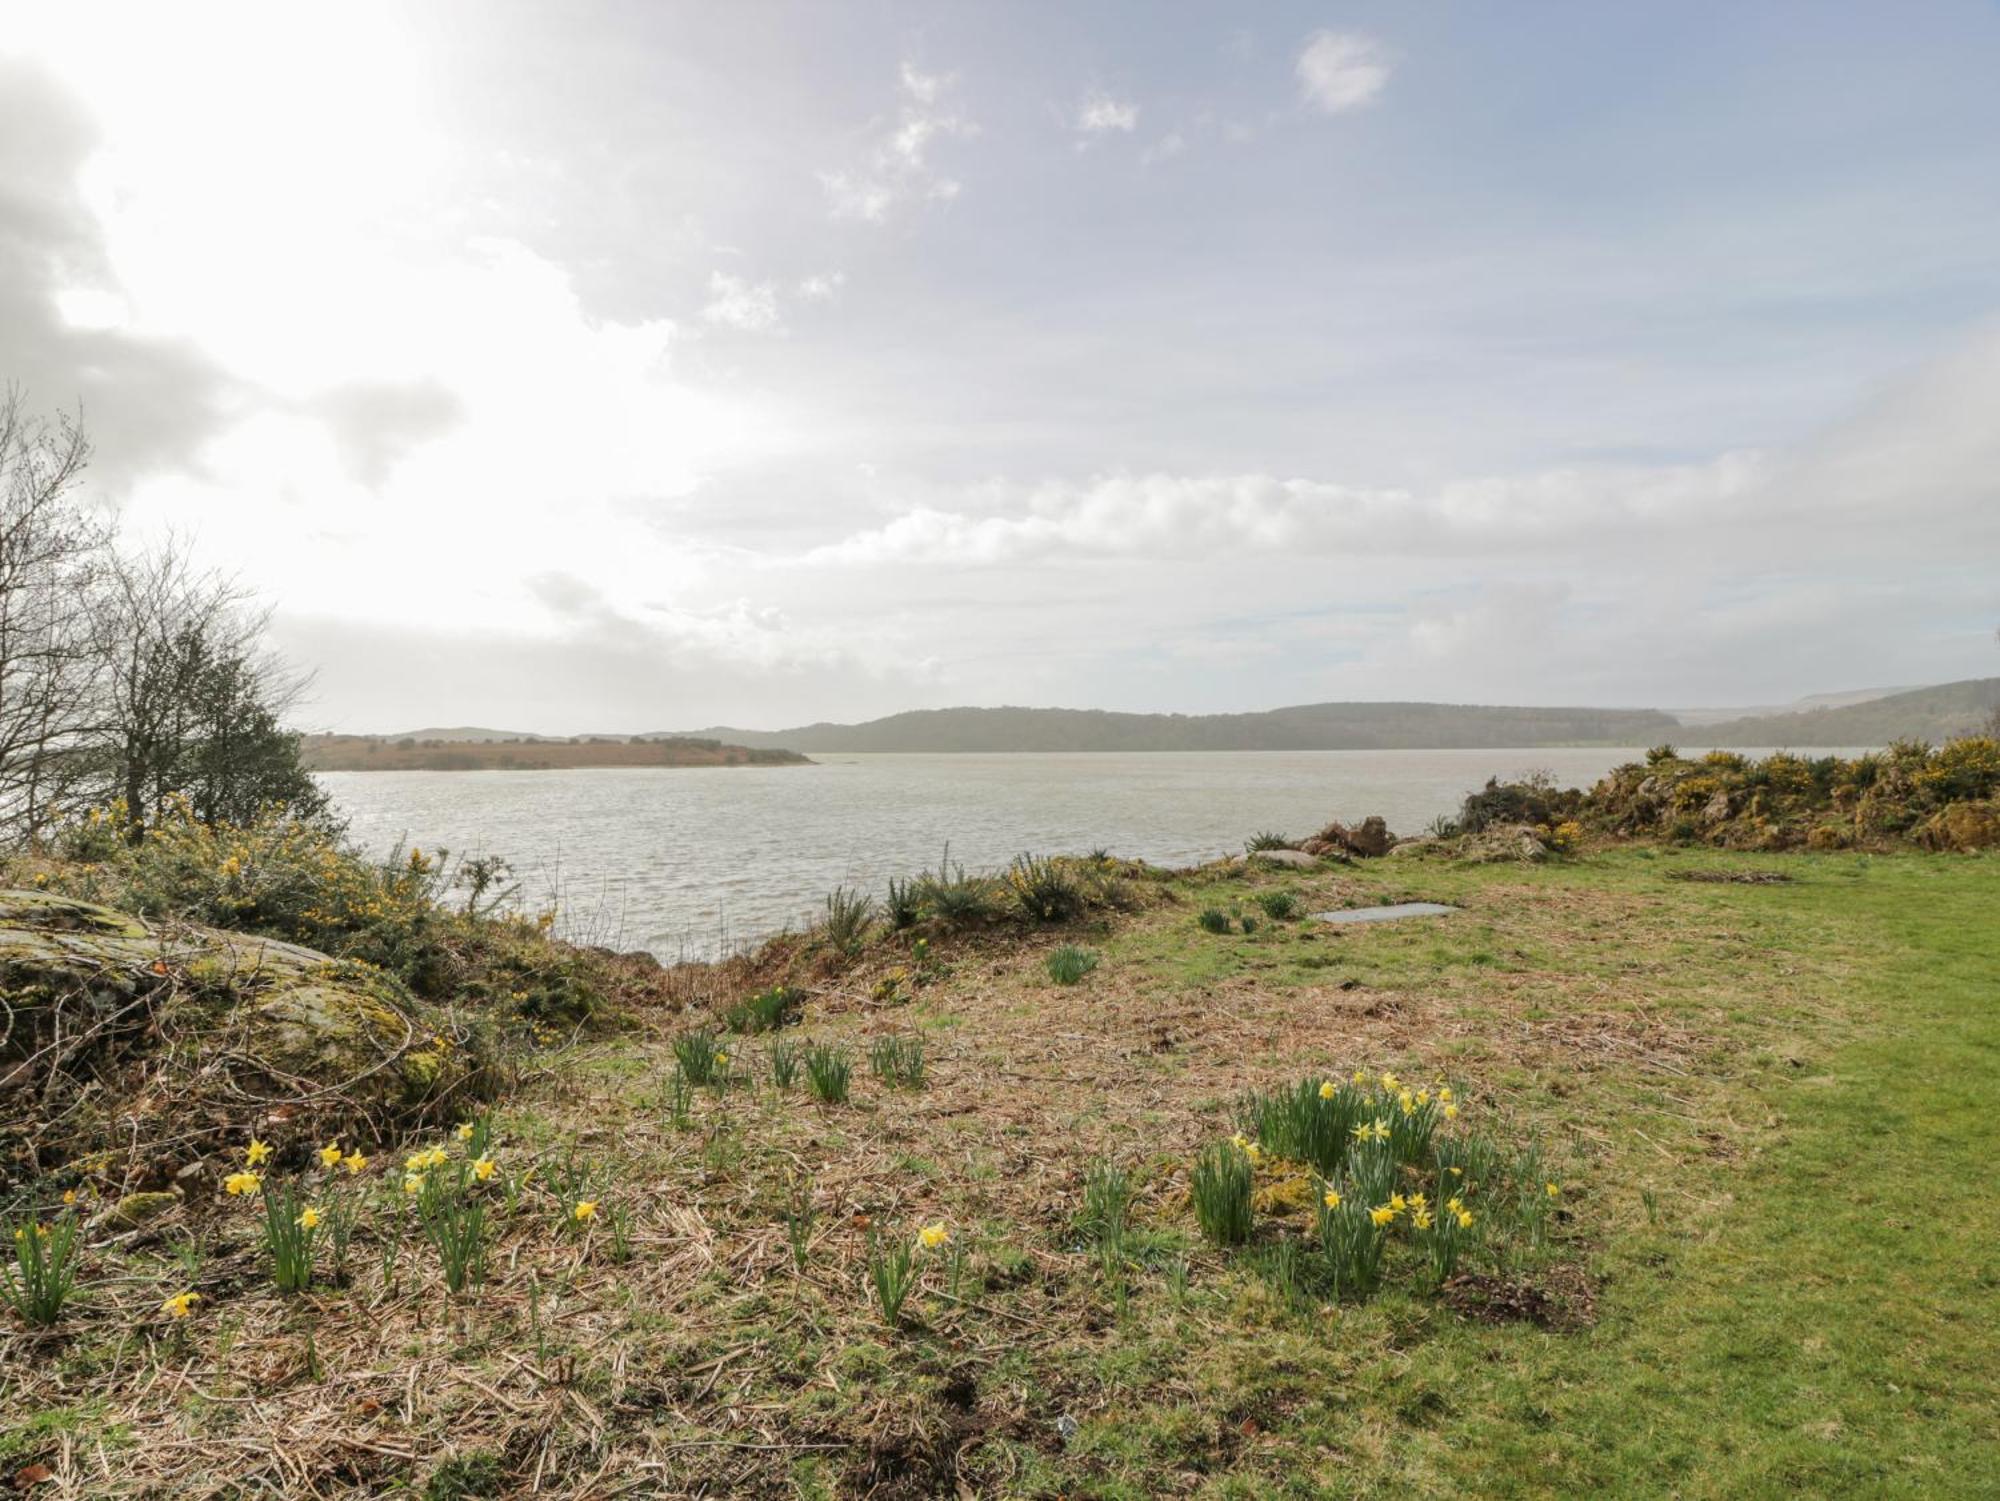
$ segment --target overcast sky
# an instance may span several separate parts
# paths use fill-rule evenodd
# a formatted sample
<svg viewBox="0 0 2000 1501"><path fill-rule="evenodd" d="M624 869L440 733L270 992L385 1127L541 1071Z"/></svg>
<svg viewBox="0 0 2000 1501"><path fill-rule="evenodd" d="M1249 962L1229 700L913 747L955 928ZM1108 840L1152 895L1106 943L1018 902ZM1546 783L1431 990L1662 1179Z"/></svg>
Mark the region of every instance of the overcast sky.
<svg viewBox="0 0 2000 1501"><path fill-rule="evenodd" d="M178 528L271 601L282 648L318 673L313 725L360 730L474 722L534 730L771 726L968 702L1214 711L1353 697L1690 706L2000 673L2000 9L1985 3L1677 5L692 3L0 4L0 371L46 409L81 404L98 447L92 492L139 538Z"/></svg>

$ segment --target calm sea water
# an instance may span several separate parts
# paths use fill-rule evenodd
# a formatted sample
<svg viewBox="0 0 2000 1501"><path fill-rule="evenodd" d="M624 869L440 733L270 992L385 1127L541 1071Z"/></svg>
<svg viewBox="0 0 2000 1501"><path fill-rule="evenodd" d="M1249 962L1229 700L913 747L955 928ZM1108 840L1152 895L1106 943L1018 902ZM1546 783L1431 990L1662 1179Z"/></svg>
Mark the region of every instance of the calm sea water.
<svg viewBox="0 0 2000 1501"><path fill-rule="evenodd" d="M828 755L809 767L326 773L323 778L363 846L384 853L401 841L458 855L497 854L511 861L531 905L558 896L571 934L662 956L704 955L810 921L833 886L844 883L880 892L889 877L936 867L948 843L952 861L973 870L1000 867L1019 852L1083 852L1098 848L1162 864L1192 863L1235 852L1260 829L1302 836L1335 818L1351 821L1379 812L1398 833L1416 833L1489 777L1542 769L1568 784L1587 785L1639 749L1537 749L1286 752L892 755Z"/></svg>

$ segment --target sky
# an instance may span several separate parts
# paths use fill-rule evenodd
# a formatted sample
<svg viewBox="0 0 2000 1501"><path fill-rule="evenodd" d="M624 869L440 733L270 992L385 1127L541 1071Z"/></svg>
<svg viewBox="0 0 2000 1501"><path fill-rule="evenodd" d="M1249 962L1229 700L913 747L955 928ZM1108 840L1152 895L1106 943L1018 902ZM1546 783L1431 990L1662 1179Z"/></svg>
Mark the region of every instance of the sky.
<svg viewBox="0 0 2000 1501"><path fill-rule="evenodd" d="M0 0L0 374L45 411L80 408L97 449L88 492L136 545L177 534L269 604L277 647L316 676L304 725L360 732L467 723L543 732L788 725L966 703L1212 712L1344 699L1710 707L2000 674L2000 7L1987 3L1834 4L822 3L22 4Z"/></svg>

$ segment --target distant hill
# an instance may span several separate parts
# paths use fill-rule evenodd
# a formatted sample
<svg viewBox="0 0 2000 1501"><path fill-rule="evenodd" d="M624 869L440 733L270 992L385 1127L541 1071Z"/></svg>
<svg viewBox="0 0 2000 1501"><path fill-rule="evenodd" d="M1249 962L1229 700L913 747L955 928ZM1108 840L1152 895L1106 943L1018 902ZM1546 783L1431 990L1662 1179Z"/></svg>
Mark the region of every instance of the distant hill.
<svg viewBox="0 0 2000 1501"><path fill-rule="evenodd" d="M1242 714L1179 715L1014 707L912 711L853 725L821 723L773 732L718 727L685 733L752 746L783 746L807 752L1011 752L1297 750L1441 748L1518 748L1587 744L1648 745L1675 736L1683 727L1671 716L1655 710L1480 706L1393 702L1319 704Z"/></svg>
<svg viewBox="0 0 2000 1501"><path fill-rule="evenodd" d="M540 770L612 767L675 767L808 764L807 758L789 749L724 743L710 738L593 737L573 739L486 740L342 735L312 735L301 739L301 760L311 771L470 770Z"/></svg>
<svg viewBox="0 0 2000 1501"><path fill-rule="evenodd" d="M1897 693L1859 703L1780 714L1751 716L1701 726L1693 738L1705 745L1777 747L1877 746L1898 739L1921 739L1934 743L1983 729L2000 701L2000 677L1963 681Z"/></svg>
<svg viewBox="0 0 2000 1501"><path fill-rule="evenodd" d="M1684 725L1696 727L1753 718L1762 718L1808 712L1816 709L1844 707L1916 691L1910 684L1803 696L1788 703L1714 708L1672 708L1667 710Z"/></svg>

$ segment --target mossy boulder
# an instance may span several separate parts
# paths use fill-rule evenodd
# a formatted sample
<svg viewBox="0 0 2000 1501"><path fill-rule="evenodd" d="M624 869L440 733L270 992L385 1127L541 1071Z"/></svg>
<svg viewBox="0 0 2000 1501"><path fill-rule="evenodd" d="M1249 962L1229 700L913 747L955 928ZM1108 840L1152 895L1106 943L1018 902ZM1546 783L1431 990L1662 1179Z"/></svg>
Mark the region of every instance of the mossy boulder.
<svg viewBox="0 0 2000 1501"><path fill-rule="evenodd" d="M295 1124L301 1136L327 1128L388 1134L455 1097L488 1093L496 1072L490 1028L415 998L389 974L293 944L189 924L153 923L115 910L38 891L0 890L0 990L13 1019L0 1054L0 1180L116 1142L131 1143Z"/></svg>

